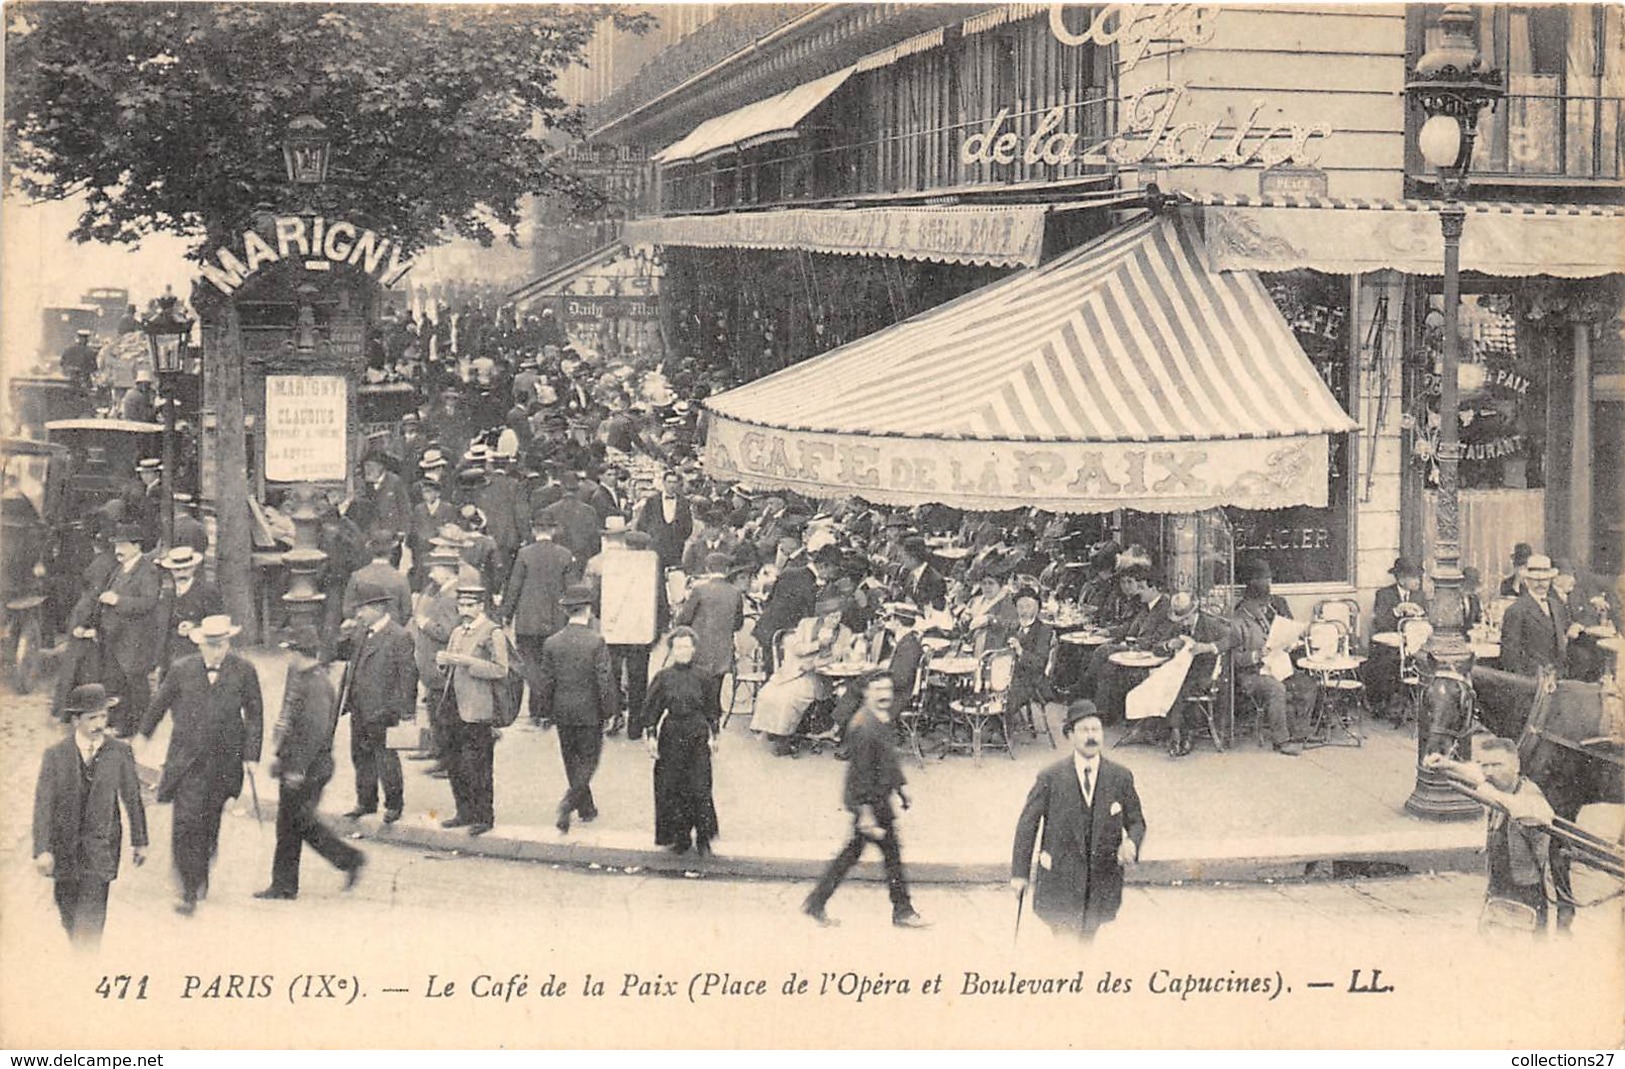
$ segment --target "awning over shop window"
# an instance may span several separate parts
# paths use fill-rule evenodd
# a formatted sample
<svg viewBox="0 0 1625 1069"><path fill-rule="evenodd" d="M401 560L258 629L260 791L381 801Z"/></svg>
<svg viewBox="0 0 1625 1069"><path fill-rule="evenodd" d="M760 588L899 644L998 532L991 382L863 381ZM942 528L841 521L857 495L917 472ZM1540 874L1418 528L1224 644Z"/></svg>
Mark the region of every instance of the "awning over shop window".
<svg viewBox="0 0 1625 1069"><path fill-rule="evenodd" d="M624 253L625 246L618 241L600 247L507 294L507 299L522 302L542 297L556 296L564 292L569 283L602 268Z"/></svg>
<svg viewBox="0 0 1625 1069"><path fill-rule="evenodd" d="M700 162L714 154L749 147L796 136L796 127L850 77L855 68L850 67L701 123L685 137L654 154L653 159L664 165L686 162Z"/></svg>
<svg viewBox="0 0 1625 1069"><path fill-rule="evenodd" d="M1184 512L1229 505L1259 509L1326 504L1328 435L1356 427L1317 374L1255 274L1212 272L1192 224L1180 217L1145 218L1042 267L1021 273L852 344L711 399L705 462L714 475L823 497L852 495L887 504L941 503L984 511L1033 506L1063 512L1101 512L1123 507L1159 512Z"/></svg>
<svg viewBox="0 0 1625 1069"><path fill-rule="evenodd" d="M628 245L657 245L719 248L796 249L829 254L886 256L928 261L1014 267L1036 266L1041 256L1046 208L1041 205L1003 206L901 207L844 209L801 209L708 216L676 216L627 222L621 239Z"/></svg>
<svg viewBox="0 0 1625 1069"><path fill-rule="evenodd" d="M1306 268L1337 274L1355 274L1388 268L1415 275L1437 275L1442 272L1443 242L1438 217L1439 201L1394 202L1316 199L1215 198L1205 201L1205 237L1215 270L1275 271ZM1582 279L1625 271L1625 209L1606 207L1470 203L1461 246L1461 269L1501 277L1551 276Z"/></svg>

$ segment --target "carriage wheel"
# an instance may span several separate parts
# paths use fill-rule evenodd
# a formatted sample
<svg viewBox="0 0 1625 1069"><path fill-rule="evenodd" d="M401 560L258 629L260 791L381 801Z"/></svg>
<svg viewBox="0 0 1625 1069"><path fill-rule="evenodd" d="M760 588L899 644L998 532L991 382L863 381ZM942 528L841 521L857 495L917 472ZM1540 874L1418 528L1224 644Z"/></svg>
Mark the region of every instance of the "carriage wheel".
<svg viewBox="0 0 1625 1069"><path fill-rule="evenodd" d="M40 676L41 640L41 629L37 615L31 614L20 628L12 660L12 683L14 691L19 694L30 694L37 684Z"/></svg>

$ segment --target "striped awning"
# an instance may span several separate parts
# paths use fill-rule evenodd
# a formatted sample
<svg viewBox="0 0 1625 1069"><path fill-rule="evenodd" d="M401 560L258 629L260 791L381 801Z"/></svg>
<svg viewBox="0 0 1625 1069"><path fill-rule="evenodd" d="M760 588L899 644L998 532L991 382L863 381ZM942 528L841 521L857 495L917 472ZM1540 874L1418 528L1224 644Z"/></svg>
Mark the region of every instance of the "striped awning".
<svg viewBox="0 0 1625 1069"><path fill-rule="evenodd" d="M713 155L798 136L797 126L832 94L844 84L856 68L848 67L703 122L683 138L654 154L652 159L663 165L687 162L701 162Z"/></svg>
<svg viewBox="0 0 1625 1069"><path fill-rule="evenodd" d="M937 502L980 510L1032 506L1067 512L1099 512L1122 507L1179 513L1224 505L1260 508L1326 504L1328 435L1356 427L1317 374L1255 273L1211 271L1193 223L1179 216L1146 217L1046 265L1025 271L854 343L709 400L707 465L717 475L824 497L854 495L890 504Z"/></svg>

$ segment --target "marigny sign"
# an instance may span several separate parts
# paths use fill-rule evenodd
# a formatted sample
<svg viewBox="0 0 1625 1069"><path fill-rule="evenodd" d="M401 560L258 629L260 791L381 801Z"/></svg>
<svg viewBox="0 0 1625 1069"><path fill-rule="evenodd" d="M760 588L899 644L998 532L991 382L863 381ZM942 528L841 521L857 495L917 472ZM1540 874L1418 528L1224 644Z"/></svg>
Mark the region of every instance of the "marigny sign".
<svg viewBox="0 0 1625 1069"><path fill-rule="evenodd" d="M751 484L804 491L813 496L853 495L889 505L940 502L960 507L995 509L1029 506L1072 512L1108 512L1127 505L1146 511L1184 512L1229 505L1258 509L1327 504L1326 437L1155 443L1001 443L961 440L925 440L793 431L758 427L712 413L708 426L705 459L710 474Z"/></svg>
<svg viewBox="0 0 1625 1069"><path fill-rule="evenodd" d="M984 130L966 137L959 153L964 164L1012 165L1019 160L1028 165L1064 165L1079 161L1132 165L1150 162L1228 167L1260 164L1269 168L1289 161L1310 166L1318 160L1320 146L1309 143L1332 135L1330 124L1260 124L1257 117L1266 106L1265 100L1256 100L1237 126L1225 128L1223 120L1173 122L1175 115L1188 96L1186 87L1169 81L1144 86L1127 101L1122 111L1124 127L1116 136L1080 150L1077 134L1064 129L1068 109L1061 105L1050 110L1027 138L1003 129L1011 109L1002 109Z"/></svg>
<svg viewBox="0 0 1625 1069"><path fill-rule="evenodd" d="M218 248L213 261L204 260L199 272L222 293L229 296L247 282L262 266L292 258L301 259L307 271L327 271L339 264L355 266L379 280L397 277L410 261L402 258L400 245L372 230L344 220L330 222L323 217L277 216L273 222L273 237L268 239L256 230L245 230L241 236L241 256L233 248Z"/></svg>

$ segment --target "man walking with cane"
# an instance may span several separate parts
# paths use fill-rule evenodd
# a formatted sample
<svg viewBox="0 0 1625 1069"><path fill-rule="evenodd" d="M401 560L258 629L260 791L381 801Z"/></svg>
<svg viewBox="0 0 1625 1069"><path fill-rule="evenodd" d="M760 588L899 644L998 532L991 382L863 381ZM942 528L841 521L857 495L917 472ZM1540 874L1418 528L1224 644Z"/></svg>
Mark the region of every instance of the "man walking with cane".
<svg viewBox="0 0 1625 1069"><path fill-rule="evenodd" d="M1123 865L1137 862L1146 827L1131 771L1103 757L1104 730L1092 701L1080 700L1071 704L1063 732L1072 736L1075 753L1041 770L1018 819L1011 866L1011 885L1018 895L1018 909L1027 889L1035 845L1039 846L1033 910L1054 929L1090 941L1098 928L1116 917L1122 898Z"/></svg>

